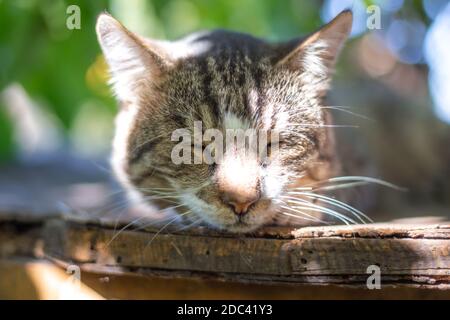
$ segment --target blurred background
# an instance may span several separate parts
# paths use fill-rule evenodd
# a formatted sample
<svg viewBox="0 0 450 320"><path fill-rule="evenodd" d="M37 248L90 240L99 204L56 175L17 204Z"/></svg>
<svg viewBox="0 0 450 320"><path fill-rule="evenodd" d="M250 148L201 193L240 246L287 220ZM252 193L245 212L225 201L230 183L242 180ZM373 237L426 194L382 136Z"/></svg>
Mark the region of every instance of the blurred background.
<svg viewBox="0 0 450 320"><path fill-rule="evenodd" d="M377 176L408 188L410 192L400 194L390 191L381 195L380 207L389 206L379 220L419 215L436 215L450 217L450 27L450 5L448 0L283 0L147 0L109 0L89 1L39 0L0 0L0 209L8 210L26 207L36 210L86 210L107 204L111 178L107 160L112 134L116 104L107 85L108 75L95 35L95 19L105 9L131 30L148 37L173 39L200 29L224 28L241 31L275 41L280 41L312 32L346 8L352 8L354 13L352 36L339 61L333 89L329 97L330 104L348 107L365 118L346 113L336 113L337 121L344 124L357 124L359 128L348 133L349 137L359 136L355 144L376 161L379 167ZM65 23L72 13L66 9L74 4L80 7L80 29L69 29Z"/></svg>

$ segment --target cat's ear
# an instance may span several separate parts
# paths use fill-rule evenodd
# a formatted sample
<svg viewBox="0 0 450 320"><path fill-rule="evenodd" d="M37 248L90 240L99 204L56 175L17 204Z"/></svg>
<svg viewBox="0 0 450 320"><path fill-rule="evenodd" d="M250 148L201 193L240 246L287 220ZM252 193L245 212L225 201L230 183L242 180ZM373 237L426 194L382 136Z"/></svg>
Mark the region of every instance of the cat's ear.
<svg viewBox="0 0 450 320"><path fill-rule="evenodd" d="M138 98L142 91L152 80L159 76L171 64L159 47L153 46L147 41L126 29L121 23L108 14L104 13L98 17L96 27L97 36L111 75L111 80L115 94L123 102L135 102Z"/></svg>
<svg viewBox="0 0 450 320"><path fill-rule="evenodd" d="M338 55L351 30L352 24L352 13L349 9L342 12L330 22L314 33L310 35L280 60L276 63L286 67L291 70L301 72L311 76L317 80L323 80L328 78L332 72Z"/></svg>

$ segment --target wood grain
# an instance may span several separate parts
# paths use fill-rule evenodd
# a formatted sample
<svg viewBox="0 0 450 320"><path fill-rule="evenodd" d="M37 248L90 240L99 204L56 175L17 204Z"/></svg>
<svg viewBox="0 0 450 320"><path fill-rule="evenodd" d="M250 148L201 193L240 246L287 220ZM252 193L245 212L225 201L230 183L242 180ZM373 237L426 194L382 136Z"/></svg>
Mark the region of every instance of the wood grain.
<svg viewBox="0 0 450 320"><path fill-rule="evenodd" d="M387 286L406 286L418 288L450 289L450 224L440 223L427 225L409 224L382 224L326 227L310 227L298 229L282 228L265 228L251 235L238 236L200 228L184 231L169 229L158 233L158 228L148 228L144 230L127 230L117 233L125 224L119 224L116 229L110 222L63 216L55 216L42 220L6 219L0 220L0 258L11 259L22 257L47 259L61 265L76 264L87 272L121 275L143 275L165 278L191 278L248 283L298 285L337 285L364 287L368 276L367 269L370 265L380 266L382 285Z"/></svg>

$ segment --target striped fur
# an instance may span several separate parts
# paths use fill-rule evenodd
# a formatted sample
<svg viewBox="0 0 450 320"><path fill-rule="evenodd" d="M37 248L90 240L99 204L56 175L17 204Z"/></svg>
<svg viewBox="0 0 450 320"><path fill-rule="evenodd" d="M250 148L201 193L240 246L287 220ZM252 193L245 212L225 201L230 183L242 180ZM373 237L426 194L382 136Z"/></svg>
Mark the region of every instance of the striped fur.
<svg viewBox="0 0 450 320"><path fill-rule="evenodd" d="M172 43L145 39L133 34L108 15L100 15L97 26L99 40L110 69L115 93L122 106L117 119L112 161L117 176L135 201L146 203L150 201L166 208L178 203L177 212L189 212L186 216L193 221L200 220L212 226L236 232L246 232L277 220L278 200L281 195L293 185L301 184L300 176L304 176L304 181L327 178L338 173L339 164L333 156L332 131L326 128L327 116L321 106L322 99L328 87L334 61L351 27L351 13L344 12L328 25L304 40L297 39L286 43L272 44L248 35L220 30L194 34ZM224 131L230 128L252 128L269 131L275 130L281 133L278 152L264 162L259 158L246 159L241 170L252 170L252 185L262 196L245 216L237 217L221 198L220 183L243 180L232 176L240 170L227 170L226 165L233 162L233 155L225 155L229 161L222 164L175 165L171 160L171 151L176 143L170 140L173 131L182 128L193 128L195 121L202 121L203 129L214 128Z"/></svg>

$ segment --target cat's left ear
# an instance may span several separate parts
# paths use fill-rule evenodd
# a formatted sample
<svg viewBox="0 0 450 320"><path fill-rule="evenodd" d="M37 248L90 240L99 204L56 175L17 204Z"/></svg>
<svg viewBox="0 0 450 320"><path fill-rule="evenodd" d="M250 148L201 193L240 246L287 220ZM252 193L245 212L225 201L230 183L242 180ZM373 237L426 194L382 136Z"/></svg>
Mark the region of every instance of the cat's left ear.
<svg viewBox="0 0 450 320"><path fill-rule="evenodd" d="M170 66L171 62L163 50L156 45L126 29L121 23L108 14L104 13L99 16L97 20L96 30L99 42L110 71L113 88L116 95L121 102L135 102L144 93L148 91L147 88L149 84L163 74L166 69Z"/></svg>
<svg viewBox="0 0 450 320"><path fill-rule="evenodd" d="M278 61L277 65L286 67L291 70L297 72L306 73L316 80L324 80L328 78L332 72L337 58L341 49L351 30L352 24L352 13L349 9L342 12L330 22L304 40L280 60Z"/></svg>

